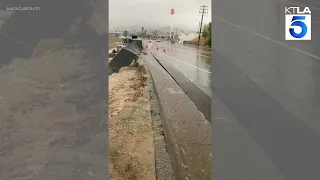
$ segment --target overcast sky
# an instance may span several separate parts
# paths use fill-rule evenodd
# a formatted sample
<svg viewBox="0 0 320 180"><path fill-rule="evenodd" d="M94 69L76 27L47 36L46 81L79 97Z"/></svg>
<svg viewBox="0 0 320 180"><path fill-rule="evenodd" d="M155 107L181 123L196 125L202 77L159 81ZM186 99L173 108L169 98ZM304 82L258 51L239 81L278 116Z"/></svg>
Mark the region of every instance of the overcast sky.
<svg viewBox="0 0 320 180"><path fill-rule="evenodd" d="M207 23L211 20L211 0L109 0L109 26L112 31L116 28L127 27L133 27L134 29L141 28L142 25L146 28L158 28L168 27L171 21L175 27L182 28L188 30L197 31L201 17L199 14L199 5L208 5L208 15L204 18L204 22ZM172 15L170 13L170 8L174 8L176 14Z"/></svg>

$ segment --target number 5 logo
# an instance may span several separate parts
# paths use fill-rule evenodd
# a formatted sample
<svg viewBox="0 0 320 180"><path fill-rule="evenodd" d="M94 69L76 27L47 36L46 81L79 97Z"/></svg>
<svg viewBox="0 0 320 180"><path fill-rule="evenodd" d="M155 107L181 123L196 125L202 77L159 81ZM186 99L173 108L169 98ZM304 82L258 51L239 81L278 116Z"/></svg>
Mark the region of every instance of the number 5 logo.
<svg viewBox="0 0 320 180"><path fill-rule="evenodd" d="M291 27L296 26L294 27L299 27L303 30L299 33L296 33L294 30L294 28L289 28L289 31L292 36L296 38L302 38L306 35L308 30L307 25L302 21L306 19L306 17L304 16L293 16L291 21L292 23L291 22Z"/></svg>

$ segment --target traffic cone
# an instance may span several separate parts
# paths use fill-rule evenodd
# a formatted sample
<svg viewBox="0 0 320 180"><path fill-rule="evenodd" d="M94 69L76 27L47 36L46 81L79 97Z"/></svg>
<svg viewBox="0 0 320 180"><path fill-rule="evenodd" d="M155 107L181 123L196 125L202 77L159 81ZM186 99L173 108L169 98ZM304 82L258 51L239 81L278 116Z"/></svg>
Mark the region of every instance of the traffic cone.
<svg viewBox="0 0 320 180"><path fill-rule="evenodd" d="M166 51L164 48L163 52L165 53Z"/></svg>

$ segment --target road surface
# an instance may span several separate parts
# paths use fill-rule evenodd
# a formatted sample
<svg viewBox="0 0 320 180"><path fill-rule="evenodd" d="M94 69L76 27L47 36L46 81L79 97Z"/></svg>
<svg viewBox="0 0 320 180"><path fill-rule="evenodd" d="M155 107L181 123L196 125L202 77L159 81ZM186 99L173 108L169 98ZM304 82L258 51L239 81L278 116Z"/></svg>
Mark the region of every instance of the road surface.
<svg viewBox="0 0 320 180"><path fill-rule="evenodd" d="M198 47L194 46L189 46L178 44L173 44L164 40L163 42L154 42L152 51L157 57L160 63L174 79L202 113L206 118L207 120L211 122L211 52L203 48L199 49Z"/></svg>
<svg viewBox="0 0 320 180"><path fill-rule="evenodd" d="M320 172L317 167L320 167L320 88L320 23L320 7L318 1L287 1L281 0L261 1L247 0L243 1L225 0L220 0L213 3L213 15L214 33L212 38L213 42L213 79L212 79L214 91L233 116L225 117L224 122L228 121L228 125L218 118L219 111L214 110L213 135L215 144L213 152L213 160L217 173L213 173L216 179L286 179L291 180L310 179L320 179ZM284 6L297 6L297 4L306 4L303 6L309 6L312 12L312 41L284 41ZM237 168L241 164L242 168Z"/></svg>
<svg viewBox="0 0 320 180"><path fill-rule="evenodd" d="M158 53L161 58L172 65L176 69L181 72L191 81L208 95L211 96L211 51L203 48L199 48L195 46L189 45L184 45L176 43L171 43L167 41L160 42L153 42L153 47L154 45L153 51Z"/></svg>

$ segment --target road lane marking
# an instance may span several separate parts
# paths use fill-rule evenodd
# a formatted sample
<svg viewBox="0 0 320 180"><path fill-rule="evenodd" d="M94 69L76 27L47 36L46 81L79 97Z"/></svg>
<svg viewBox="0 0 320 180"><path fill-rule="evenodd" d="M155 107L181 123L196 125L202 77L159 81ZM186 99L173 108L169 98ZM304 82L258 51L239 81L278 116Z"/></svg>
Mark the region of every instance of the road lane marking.
<svg viewBox="0 0 320 180"><path fill-rule="evenodd" d="M210 58L212 57L200 54L194 53L184 50L182 50L178 48L172 48L183 52L187 52L187 53L201 56L209 58Z"/></svg>
<svg viewBox="0 0 320 180"><path fill-rule="evenodd" d="M198 67L185 62L171 56L165 54L161 54L159 55L163 55L171 58L177 61L181 62L190 66L198 69L208 73L210 74L212 73L208 71Z"/></svg>
<svg viewBox="0 0 320 180"><path fill-rule="evenodd" d="M228 21L219 17L215 16L212 16L212 18L225 23L229 25L233 26L246 31L260 37L271 41L275 43L283 46L290 49L294 50L303 54L309 56L318 60L320 60L320 57L316 55L312 54L302 50L288 45L279 41L269 37L256 32L239 25Z"/></svg>
<svg viewBox="0 0 320 180"><path fill-rule="evenodd" d="M192 50L196 49L204 52L205 53L211 54L211 48L197 47L188 46L183 44L178 44L180 45L176 44L175 43L174 47L182 49L184 49L188 50L189 49L194 49Z"/></svg>
<svg viewBox="0 0 320 180"><path fill-rule="evenodd" d="M196 55L199 55L204 57L211 58L210 56L203 55L190 52L186 51L188 50L183 50L176 47L170 47L173 49L174 49L185 52ZM166 48L162 46L159 46L157 45L158 48ZM169 46L168 49L170 49L170 48ZM192 49L191 47L190 49Z"/></svg>

